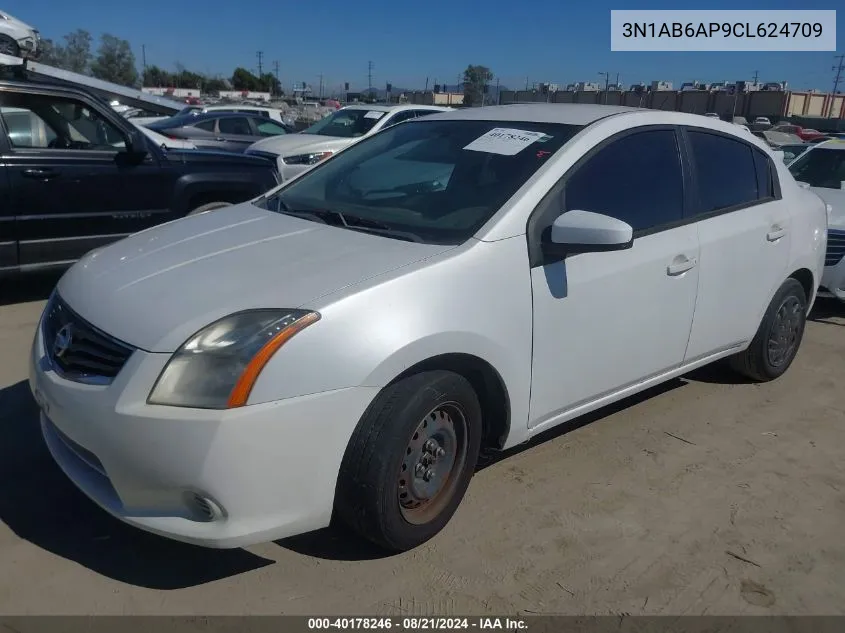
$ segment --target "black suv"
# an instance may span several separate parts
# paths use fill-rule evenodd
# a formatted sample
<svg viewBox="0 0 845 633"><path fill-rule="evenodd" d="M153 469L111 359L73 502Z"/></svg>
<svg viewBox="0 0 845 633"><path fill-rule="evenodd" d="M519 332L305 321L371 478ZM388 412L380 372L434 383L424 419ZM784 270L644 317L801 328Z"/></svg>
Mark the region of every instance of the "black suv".
<svg viewBox="0 0 845 633"><path fill-rule="evenodd" d="M166 149L158 146L139 129L111 109L103 100L77 87L41 84L27 81L0 81L0 274L69 265L89 251L146 228L190 214L252 199L280 183L275 165L264 158L215 151Z"/></svg>

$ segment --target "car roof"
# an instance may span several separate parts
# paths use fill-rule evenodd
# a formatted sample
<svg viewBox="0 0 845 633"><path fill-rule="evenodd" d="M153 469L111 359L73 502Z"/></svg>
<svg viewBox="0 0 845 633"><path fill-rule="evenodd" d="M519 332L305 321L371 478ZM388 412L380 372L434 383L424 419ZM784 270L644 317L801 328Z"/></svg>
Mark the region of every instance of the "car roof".
<svg viewBox="0 0 845 633"><path fill-rule="evenodd" d="M218 105L204 106L203 109L208 112L216 111L235 110L235 109L248 112L251 111L281 111L280 109L267 106L243 105L236 105Z"/></svg>
<svg viewBox="0 0 845 633"><path fill-rule="evenodd" d="M236 112L214 111L212 112L188 113L176 118L183 118L193 120L217 119L238 118L248 117L266 119L266 118L259 114L251 112Z"/></svg>
<svg viewBox="0 0 845 633"><path fill-rule="evenodd" d="M431 110L435 112L444 112L452 110L443 106L439 106L416 104L401 104L397 105L389 104L355 104L346 106L340 109L347 110L362 110L390 112L413 109L418 110Z"/></svg>
<svg viewBox="0 0 845 633"><path fill-rule="evenodd" d="M809 151L816 148L822 148L836 150L845 151L845 139L834 139L829 140L814 144L808 144L810 147Z"/></svg>

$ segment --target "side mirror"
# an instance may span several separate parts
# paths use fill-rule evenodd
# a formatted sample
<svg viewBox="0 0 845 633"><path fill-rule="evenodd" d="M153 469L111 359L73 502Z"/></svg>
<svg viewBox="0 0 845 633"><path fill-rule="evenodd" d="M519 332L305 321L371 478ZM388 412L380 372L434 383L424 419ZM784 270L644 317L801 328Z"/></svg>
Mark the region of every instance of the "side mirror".
<svg viewBox="0 0 845 633"><path fill-rule="evenodd" d="M561 214L547 231L543 246L545 251L551 255L564 256L579 253L613 251L631 248L633 244L633 228L628 223L607 215L581 210L573 210Z"/></svg>
<svg viewBox="0 0 845 633"><path fill-rule="evenodd" d="M134 157L139 159L144 157L148 152L148 148L146 136L140 130L134 129L128 133L126 152Z"/></svg>

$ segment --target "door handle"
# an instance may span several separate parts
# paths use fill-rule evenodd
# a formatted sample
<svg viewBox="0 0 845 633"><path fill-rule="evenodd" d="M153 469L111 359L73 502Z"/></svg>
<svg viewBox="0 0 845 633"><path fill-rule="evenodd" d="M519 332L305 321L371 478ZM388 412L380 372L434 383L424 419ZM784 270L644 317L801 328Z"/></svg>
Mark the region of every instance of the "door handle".
<svg viewBox="0 0 845 633"><path fill-rule="evenodd" d="M767 234L767 240L770 242L774 242L780 239L786 235L786 229L779 226L773 226Z"/></svg>
<svg viewBox="0 0 845 633"><path fill-rule="evenodd" d="M53 179L59 176L59 172L51 169L45 169L34 168L30 169L26 169L22 171L22 176L26 178L42 180L48 180Z"/></svg>
<svg viewBox="0 0 845 633"><path fill-rule="evenodd" d="M679 254L667 268L667 274L671 276L676 276L688 271L695 267L698 263L696 258L691 259Z"/></svg>

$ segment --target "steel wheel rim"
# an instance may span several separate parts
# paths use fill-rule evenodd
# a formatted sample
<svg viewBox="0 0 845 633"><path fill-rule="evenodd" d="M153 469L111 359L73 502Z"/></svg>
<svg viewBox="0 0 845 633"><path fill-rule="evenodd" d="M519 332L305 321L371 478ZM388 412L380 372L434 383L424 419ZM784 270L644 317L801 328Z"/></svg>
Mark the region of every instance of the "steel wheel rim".
<svg viewBox="0 0 845 633"><path fill-rule="evenodd" d="M774 320L770 329L767 344L767 352L769 363L774 367L780 367L790 360L796 351L800 334L803 315L803 307L798 298L791 296L785 299L777 310Z"/></svg>
<svg viewBox="0 0 845 633"><path fill-rule="evenodd" d="M18 56L17 45L13 41L3 38L5 39L0 39L0 53L12 56Z"/></svg>
<svg viewBox="0 0 845 633"><path fill-rule="evenodd" d="M411 437L404 451L398 477L398 501L403 518L410 523L417 525L428 523L441 513L453 496L460 474L463 470L467 453L467 420L462 408L454 402L440 404L423 417Z"/></svg>

